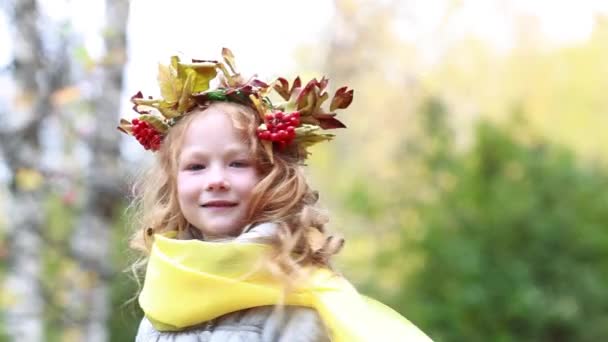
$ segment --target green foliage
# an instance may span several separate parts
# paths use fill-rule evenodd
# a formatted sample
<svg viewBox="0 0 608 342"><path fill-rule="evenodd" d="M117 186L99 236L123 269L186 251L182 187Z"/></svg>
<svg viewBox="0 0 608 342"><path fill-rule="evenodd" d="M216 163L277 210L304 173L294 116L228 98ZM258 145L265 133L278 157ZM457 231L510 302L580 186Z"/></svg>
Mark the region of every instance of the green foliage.
<svg viewBox="0 0 608 342"><path fill-rule="evenodd" d="M66 205L59 193L49 193L44 201L46 228L42 235L44 243L42 251L42 256L43 266L41 276L41 286L45 295L46 302L44 308L44 338L48 341L60 341L63 331L57 328L64 317L62 312L64 303L64 299L65 273L63 272L67 269L73 270L73 262L67 255L69 237L73 230L76 211L71 207Z"/></svg>
<svg viewBox="0 0 608 342"><path fill-rule="evenodd" d="M143 316L143 313L137 302L136 297L138 293L137 284L129 272L131 268L130 264L137 258L129 248L128 244L129 234L126 234L128 227L124 214L116 221L118 221L112 232L112 240L114 247L112 251L112 259L116 275L112 280L110 285L111 301L111 315L108 322L109 336L109 341L134 341L139 324Z"/></svg>
<svg viewBox="0 0 608 342"><path fill-rule="evenodd" d="M83 285L81 282L94 281L100 276L93 273L89 274L80 270L71 256L66 253L78 211L65 203L60 195L52 193L45 200L46 225L43 255L44 266L41 278L47 301L45 307L45 340L52 341L60 341L68 338L71 332L61 328L61 322L80 317L68 317L64 311L65 307L66 284L76 276L81 286L90 286L94 283ZM129 302L137 293L136 284L127 274L120 271L128 268L128 264L131 259L127 242L128 237L126 225L121 218L117 218L110 228L112 232L112 275L107 279L110 290L111 312L108 323L109 341L133 341L142 315L136 301ZM0 330L0 342L2 337Z"/></svg>
<svg viewBox="0 0 608 342"><path fill-rule="evenodd" d="M401 246L408 252L422 257L422 266L413 274L403 275L402 288L389 301L437 341L593 341L608 338L608 293L605 289L608 279L608 170L580 163L568 150L538 139L523 139L522 127L502 128L485 123L477 127L474 148L465 155L453 158L451 170L456 180L454 186L441 192L436 202L425 205L421 212L420 225L426 233L419 241L413 242L405 233Z"/></svg>
<svg viewBox="0 0 608 342"><path fill-rule="evenodd" d="M136 293L136 284L124 274L122 274L111 283L111 299L112 313L108 325L110 341L134 341L139 324L143 316L143 314L136 301L131 301Z"/></svg>
<svg viewBox="0 0 608 342"><path fill-rule="evenodd" d="M382 211L380 207L382 206L377 199L378 195L374 193L372 189L370 189L369 185L361 181L355 181L344 195L344 205L346 209L365 217L372 219L377 218Z"/></svg>

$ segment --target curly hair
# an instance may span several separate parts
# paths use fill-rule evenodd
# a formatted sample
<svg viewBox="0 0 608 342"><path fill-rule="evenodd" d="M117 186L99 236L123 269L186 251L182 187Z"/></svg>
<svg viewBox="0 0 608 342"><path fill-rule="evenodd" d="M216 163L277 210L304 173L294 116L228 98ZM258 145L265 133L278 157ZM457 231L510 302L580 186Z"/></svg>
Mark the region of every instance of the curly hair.
<svg viewBox="0 0 608 342"><path fill-rule="evenodd" d="M280 227L276 237L268 241L273 247L273 252L266 265L270 271L284 280L289 285L294 283L305 265L317 265L330 267L330 258L341 249L345 239L328 234L324 228L328 220L327 215L316 206L318 195L308 184L297 155L298 151L296 147L275 151L272 164L257 138L256 130L261 120L257 113L250 108L239 104L224 102L213 102L208 105L197 108L177 122L168 133L156 155L156 161L139 179L133 186L133 202L135 231L130 240L130 247L143 253L143 257L132 265L132 269L137 276L146 265L147 257L151 249L153 235L157 233L176 232L178 239L204 239L200 231L188 223L181 211L178 201L176 180L179 154L185 133L193 119L199 115L205 115L207 108L218 109L230 117L237 131L241 134L256 162L256 167L262 177L253 190L251 203L247 215L247 222L254 226L266 222L274 222Z"/></svg>

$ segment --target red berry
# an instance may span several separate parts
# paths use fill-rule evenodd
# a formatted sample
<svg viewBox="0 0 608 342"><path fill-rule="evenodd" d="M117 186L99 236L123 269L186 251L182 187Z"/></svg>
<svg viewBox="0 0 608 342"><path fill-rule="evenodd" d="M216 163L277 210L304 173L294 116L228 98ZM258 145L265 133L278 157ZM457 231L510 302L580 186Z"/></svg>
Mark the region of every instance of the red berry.
<svg viewBox="0 0 608 342"><path fill-rule="evenodd" d="M272 114L266 114L265 118L266 118L267 121L270 121L274 119L274 115Z"/></svg>
<svg viewBox="0 0 608 342"><path fill-rule="evenodd" d="M279 120L282 120L284 116L284 113L282 112L279 112L275 113L275 118Z"/></svg>
<svg viewBox="0 0 608 342"><path fill-rule="evenodd" d="M276 141L280 140L278 138L278 134L276 133L271 133L270 138L271 141Z"/></svg>
<svg viewBox="0 0 608 342"><path fill-rule="evenodd" d="M162 135L152 126L147 122L137 119L133 119L132 122L133 123L132 132L137 141L147 150L151 149L154 150L159 150L162 139Z"/></svg>

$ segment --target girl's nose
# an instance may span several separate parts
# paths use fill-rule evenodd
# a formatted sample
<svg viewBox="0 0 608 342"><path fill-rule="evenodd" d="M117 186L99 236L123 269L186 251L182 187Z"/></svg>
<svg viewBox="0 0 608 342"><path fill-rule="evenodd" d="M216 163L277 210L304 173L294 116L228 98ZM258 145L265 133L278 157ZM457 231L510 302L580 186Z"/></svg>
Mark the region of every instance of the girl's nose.
<svg viewBox="0 0 608 342"><path fill-rule="evenodd" d="M224 190L228 190L230 189L230 185L227 181L222 179L218 179L210 182L207 185L206 190L211 191Z"/></svg>
<svg viewBox="0 0 608 342"><path fill-rule="evenodd" d="M230 185L226 178L224 174L221 170L216 170L216 171L211 174L210 175L211 179L210 177L208 184L207 182L206 191L229 190L230 189Z"/></svg>

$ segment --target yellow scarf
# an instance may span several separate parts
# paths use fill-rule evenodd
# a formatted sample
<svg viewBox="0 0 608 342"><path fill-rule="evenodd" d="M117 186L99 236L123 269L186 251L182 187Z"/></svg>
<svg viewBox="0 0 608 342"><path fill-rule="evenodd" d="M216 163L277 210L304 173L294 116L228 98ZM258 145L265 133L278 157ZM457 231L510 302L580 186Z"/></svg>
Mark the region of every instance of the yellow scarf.
<svg viewBox="0 0 608 342"><path fill-rule="evenodd" d="M228 313L252 307L277 304L280 300L282 288L279 282L261 270L251 274L261 257L269 251L270 246L256 243L221 242L208 242L197 240L178 240L156 235L148 263L144 285L138 300L146 316L159 331L175 331L207 321ZM373 341L432 341L410 322L389 307L359 294L348 281L326 269L314 269L308 282L292 292L285 298L286 304L310 307L316 309L331 333L332 341L340 342Z"/></svg>

